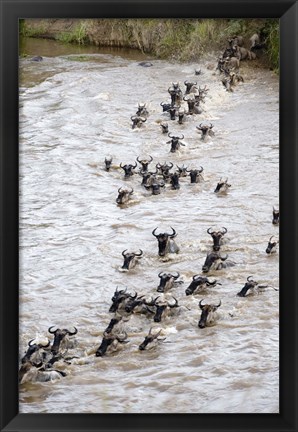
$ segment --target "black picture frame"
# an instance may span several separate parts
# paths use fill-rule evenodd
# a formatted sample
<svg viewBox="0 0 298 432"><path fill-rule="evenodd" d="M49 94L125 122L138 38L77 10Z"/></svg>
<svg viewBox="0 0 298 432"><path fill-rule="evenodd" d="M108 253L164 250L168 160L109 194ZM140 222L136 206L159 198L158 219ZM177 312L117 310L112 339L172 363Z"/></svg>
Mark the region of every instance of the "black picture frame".
<svg viewBox="0 0 298 432"><path fill-rule="evenodd" d="M39 0L1 0L1 138L1 349L1 414L0 426L2 431L168 431L282 431L297 431L297 425L297 289L297 138L297 27L298 9L297 2L290 0L231 0L186 0L182 2L173 0L122 1L80 0L43 1ZM19 230L18 209L18 22L20 18L71 18L138 18L142 17L163 18L238 18L280 18L280 52L280 204L281 212L280 235L280 314L280 414L95 414L18 414L18 298L19 264L18 236Z"/></svg>

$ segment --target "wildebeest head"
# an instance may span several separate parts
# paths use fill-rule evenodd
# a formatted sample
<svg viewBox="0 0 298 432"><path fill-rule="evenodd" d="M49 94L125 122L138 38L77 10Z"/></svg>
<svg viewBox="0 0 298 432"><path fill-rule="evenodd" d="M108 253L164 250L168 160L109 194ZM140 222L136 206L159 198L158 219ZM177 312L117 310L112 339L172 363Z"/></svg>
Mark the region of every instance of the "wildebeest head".
<svg viewBox="0 0 298 432"><path fill-rule="evenodd" d="M76 327L74 327L74 331L72 332L67 329L60 329L52 330L56 327L55 326L51 326L48 330L49 333L54 334L54 340L52 345L51 350L53 354L57 354L58 353L61 342L68 336L72 336L76 335L78 331Z"/></svg>
<svg viewBox="0 0 298 432"><path fill-rule="evenodd" d="M218 252L212 251L214 252L210 252L207 256L204 264L202 267L203 274L204 273L206 273L212 269L218 270L220 267L221 269L220 264L228 258L228 254L224 257L222 257Z"/></svg>
<svg viewBox="0 0 298 432"><path fill-rule="evenodd" d="M142 167L141 171L143 172L143 173L148 171L148 165L152 162L153 158L152 156L149 156L150 159L140 159L138 155L137 159L137 163L138 161Z"/></svg>
<svg viewBox="0 0 298 432"><path fill-rule="evenodd" d="M133 175L134 173L133 169L134 170L137 166L137 163L133 164L135 165L129 164L122 165L122 161L120 164L120 166L124 171L125 172L124 177L127 178Z"/></svg>
<svg viewBox="0 0 298 432"><path fill-rule="evenodd" d="M160 335L162 331L162 329L161 329L154 333L153 334L152 327L151 327L147 336L145 336L145 338L143 342L139 345L139 350L143 351L144 350L153 342L156 341L163 341L167 338L159 338Z"/></svg>
<svg viewBox="0 0 298 432"><path fill-rule="evenodd" d="M146 122L147 118L143 116L139 116L136 115L132 116L131 117L132 125L132 129L134 129L136 127L141 127L142 123Z"/></svg>
<svg viewBox="0 0 298 432"><path fill-rule="evenodd" d="M187 296L193 294L198 288L198 291L202 291L206 286L208 286L222 285L219 283L215 280L212 282L208 280L208 278L200 276L201 275L194 275L190 284L186 289L185 292Z"/></svg>
<svg viewBox="0 0 298 432"><path fill-rule="evenodd" d="M179 106L182 98L182 92L181 90L178 82L173 82L171 87L169 87L168 91L171 97L171 102L172 106L177 104Z"/></svg>
<svg viewBox="0 0 298 432"><path fill-rule="evenodd" d="M176 165L178 170L179 176L182 177L186 177L188 174L187 167L184 166L184 164L181 166Z"/></svg>
<svg viewBox="0 0 298 432"><path fill-rule="evenodd" d="M247 293L248 290L251 289L255 288L258 284L258 282L254 281L252 278L252 276L248 276L250 277L247 277L247 281L244 286L239 293L236 294L241 297L245 297Z"/></svg>
<svg viewBox="0 0 298 432"><path fill-rule="evenodd" d="M147 111L146 103L138 103L138 109L136 113L137 116L142 116L146 118L149 114L148 109Z"/></svg>
<svg viewBox="0 0 298 432"><path fill-rule="evenodd" d="M273 217L272 222L274 225L278 225L279 224L279 220L280 214L279 210L278 210L273 207Z"/></svg>
<svg viewBox="0 0 298 432"><path fill-rule="evenodd" d="M167 142L167 144L171 143L171 147L170 152L174 153L175 152L179 149L180 145L186 146L180 140L184 139L184 135L182 133L181 136L175 136L170 134L172 133L168 133L169 138L171 138L171 140Z"/></svg>
<svg viewBox="0 0 298 432"><path fill-rule="evenodd" d="M163 181L157 181L155 178L155 180L151 182L152 183L148 185L144 185L147 190L151 189L152 195L159 195L161 192L161 188L164 188L165 186L165 182Z"/></svg>
<svg viewBox="0 0 298 432"><path fill-rule="evenodd" d="M221 245L221 241L222 237L226 234L227 230L224 226L221 231L212 231L211 226L209 229L208 227L207 233L210 234L213 240L213 250L215 251L219 251Z"/></svg>
<svg viewBox="0 0 298 432"><path fill-rule="evenodd" d="M188 114L191 115L195 113L195 109L196 101L194 96L188 96L183 98L183 100L187 102L188 106Z"/></svg>
<svg viewBox="0 0 298 432"><path fill-rule="evenodd" d="M173 163L170 162L169 164L165 162L164 164L157 163L156 166L157 170L158 169L165 179L168 178L170 173L169 172L173 166Z"/></svg>
<svg viewBox="0 0 298 432"><path fill-rule="evenodd" d="M106 171L109 171L111 167L112 161L113 160L111 156L107 156L105 159L105 167Z"/></svg>
<svg viewBox="0 0 298 432"><path fill-rule="evenodd" d="M143 252L140 248L140 252L138 254L133 252L125 252L128 250L126 249L122 252L122 256L124 257L124 262L122 266L122 269L129 270L133 268L137 264L138 260L142 257L143 253Z"/></svg>
<svg viewBox="0 0 298 432"><path fill-rule="evenodd" d="M186 113L185 114L185 109L183 108L179 108L178 113L178 122L179 124L183 124L184 121L186 117L185 115Z"/></svg>
<svg viewBox="0 0 298 432"><path fill-rule="evenodd" d="M127 339L127 335L126 331L123 335L117 335L112 333L108 333L104 332L102 341L95 354L97 358L98 357L101 357L105 355L107 351L108 348L113 344L115 345L119 343L123 344L128 342Z"/></svg>
<svg viewBox="0 0 298 432"><path fill-rule="evenodd" d="M180 277L180 273L178 271L176 275L175 275L171 273L161 272L157 275L160 279L159 286L158 284L157 291L159 292L163 292L167 291L173 287L175 281Z"/></svg>
<svg viewBox="0 0 298 432"><path fill-rule="evenodd" d="M22 358L20 362L25 363L29 361L33 364L35 365L40 363L44 361L46 354L44 350L50 346L50 342L48 339L46 343L38 342L37 344L35 339L33 339L28 342L28 348L24 356Z"/></svg>
<svg viewBox="0 0 298 432"><path fill-rule="evenodd" d="M121 188L118 189L118 196L116 199L116 203L119 204L125 204L130 198L134 191L133 192L133 188L129 189L131 190L125 188L125 189L121 187Z"/></svg>
<svg viewBox="0 0 298 432"><path fill-rule="evenodd" d="M172 232L172 234L164 233L155 234L157 229L156 227L152 232L152 233L156 238L158 242L158 250L159 256L165 256L169 251L169 241L177 236L177 234L175 230L171 226Z"/></svg>
<svg viewBox="0 0 298 432"><path fill-rule="evenodd" d="M201 179L203 178L201 174L203 172L203 168L201 165L200 169L191 169L186 171L189 173L190 178L190 182L192 183L196 183Z"/></svg>
<svg viewBox="0 0 298 432"><path fill-rule="evenodd" d="M109 312L115 312L119 309L121 305L128 301L130 299L134 299L138 296L137 295L136 293L135 296L130 295L132 294L127 293L127 289L123 290L118 290L118 288L116 288L111 300L112 300L112 304L109 309Z"/></svg>
<svg viewBox="0 0 298 432"><path fill-rule="evenodd" d="M161 122L160 125L161 129L163 134L168 134L168 123L166 122Z"/></svg>
<svg viewBox="0 0 298 432"><path fill-rule="evenodd" d="M179 307L178 301L174 296L173 298L174 302L175 303L164 300L157 300L161 297L158 296L150 301L146 301L146 305L150 307L155 307L156 309L155 308L154 322L161 322L161 320L165 313L165 311L169 310L173 308Z"/></svg>
<svg viewBox="0 0 298 432"><path fill-rule="evenodd" d="M266 253L269 254L276 252L277 243L278 245L279 241L273 236L271 236L268 243L266 250Z"/></svg>
<svg viewBox="0 0 298 432"><path fill-rule="evenodd" d="M160 106L162 106L163 110L163 112L167 112L171 107L171 103L162 102L161 101Z"/></svg>
<svg viewBox="0 0 298 432"><path fill-rule="evenodd" d="M170 174L170 181L172 188L172 189L177 190L180 188L179 177L180 179L180 174L178 172L174 172L176 173Z"/></svg>
<svg viewBox="0 0 298 432"><path fill-rule="evenodd" d="M211 320L212 319L212 315L221 305L221 300L218 305L210 304L208 304L202 305L203 299L199 302L199 306L202 312L198 323L198 327L201 328L205 328Z"/></svg>
<svg viewBox="0 0 298 432"><path fill-rule="evenodd" d="M221 177L214 191L216 193L226 193L231 186L231 184L228 184L228 179L224 180L223 181Z"/></svg>
<svg viewBox="0 0 298 432"><path fill-rule="evenodd" d="M194 82L186 80L185 82L184 80L184 83L186 87L185 95L186 94L188 94L195 89L192 88L195 87L197 84L197 82Z"/></svg>
<svg viewBox="0 0 298 432"><path fill-rule="evenodd" d="M133 312L136 307L137 309L137 307L145 304L145 296L143 295L136 295L138 296L134 299L129 299L125 306L125 312L129 314Z"/></svg>
<svg viewBox="0 0 298 432"><path fill-rule="evenodd" d="M177 113L179 108L175 105L173 106L171 106L167 111L170 115L170 120L175 120L176 118Z"/></svg>
<svg viewBox="0 0 298 432"><path fill-rule="evenodd" d="M208 137L206 136L212 136L214 134L212 130L212 129L214 126L211 122L209 126L205 125L201 125L203 124L201 122L199 126L196 126L197 129L201 131L201 139L204 140Z"/></svg>

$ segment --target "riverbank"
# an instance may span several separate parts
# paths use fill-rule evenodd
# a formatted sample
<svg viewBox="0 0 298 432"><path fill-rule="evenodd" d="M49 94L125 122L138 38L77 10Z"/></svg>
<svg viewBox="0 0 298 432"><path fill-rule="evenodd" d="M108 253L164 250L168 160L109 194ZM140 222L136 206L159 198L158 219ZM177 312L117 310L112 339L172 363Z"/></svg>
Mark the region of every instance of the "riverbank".
<svg viewBox="0 0 298 432"><path fill-rule="evenodd" d="M175 60L180 62L191 61L197 61L200 57L208 52L220 52L226 47L228 38L236 34L241 34L244 38L246 47L249 48L249 38L255 33L262 33L266 41L267 48L258 53L258 59L264 67L277 70L279 59L279 37L278 20L270 19L84 19L21 19L20 34L29 37L49 38L66 43L72 43L82 45L93 45L103 47L111 47L132 48L161 59Z"/></svg>

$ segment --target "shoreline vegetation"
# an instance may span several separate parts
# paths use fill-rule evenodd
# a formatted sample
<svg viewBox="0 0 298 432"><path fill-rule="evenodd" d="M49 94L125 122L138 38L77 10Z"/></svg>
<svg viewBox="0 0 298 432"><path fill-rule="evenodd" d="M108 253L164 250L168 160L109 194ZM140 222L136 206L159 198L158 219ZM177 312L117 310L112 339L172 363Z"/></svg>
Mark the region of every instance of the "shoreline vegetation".
<svg viewBox="0 0 298 432"><path fill-rule="evenodd" d="M278 73L279 69L279 19L160 19L64 19L20 19L20 36L53 39L61 42L82 45L94 45L100 47L113 47L137 49L144 53L160 59L174 60L180 62L198 61L200 57L209 52L222 51L227 45L227 39L235 35L242 35L246 42L245 46L249 49L249 38L255 33L261 34L266 48L259 51L257 55L263 67L269 68Z"/></svg>

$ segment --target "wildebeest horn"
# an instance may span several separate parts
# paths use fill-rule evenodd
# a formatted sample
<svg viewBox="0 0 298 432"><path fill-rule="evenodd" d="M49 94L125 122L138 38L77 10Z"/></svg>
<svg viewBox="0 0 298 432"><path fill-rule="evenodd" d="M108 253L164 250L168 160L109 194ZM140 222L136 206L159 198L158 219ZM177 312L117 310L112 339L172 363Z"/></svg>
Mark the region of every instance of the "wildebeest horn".
<svg viewBox="0 0 298 432"><path fill-rule="evenodd" d="M56 327L54 326L52 326L48 328L48 332L52 334L56 334L54 333L58 330L57 329L54 331L51 330Z"/></svg>
<svg viewBox="0 0 298 432"><path fill-rule="evenodd" d="M253 281L252 277L254 276L248 276L247 279L248 283L249 282Z"/></svg>
<svg viewBox="0 0 298 432"><path fill-rule="evenodd" d="M122 256L125 257L126 256L125 252L128 250L126 249L122 251Z"/></svg>
<svg viewBox="0 0 298 432"><path fill-rule="evenodd" d="M176 303L172 304L168 303L168 306L171 308L178 307L178 301L173 295L173 298L175 302Z"/></svg>
<svg viewBox="0 0 298 432"><path fill-rule="evenodd" d="M195 275L194 275L192 279L194 280L192 281L194 281L200 277L200 276L201 275L197 274Z"/></svg>
<svg viewBox="0 0 298 432"><path fill-rule="evenodd" d="M140 163L142 162L139 160L139 156L135 159Z"/></svg>
<svg viewBox="0 0 298 432"><path fill-rule="evenodd" d="M209 128L212 129L214 125L211 123L210 124Z"/></svg>
<svg viewBox="0 0 298 432"><path fill-rule="evenodd" d="M180 273L179 272L175 272L178 274L176 276L172 275L174 278L175 279L179 278L180 277Z"/></svg>
<svg viewBox="0 0 298 432"><path fill-rule="evenodd" d="M134 166L131 167L135 168L137 167L137 162Z"/></svg>
<svg viewBox="0 0 298 432"><path fill-rule="evenodd" d="M183 136L181 137L178 138L180 139L184 139L184 134L180 134Z"/></svg>
<svg viewBox="0 0 298 432"><path fill-rule="evenodd" d="M129 193L129 194L133 194L134 191L132 187L131 190Z"/></svg>
<svg viewBox="0 0 298 432"><path fill-rule="evenodd" d="M132 121L136 119L137 117L138 116L134 115L130 117L132 118L131 119Z"/></svg>
<svg viewBox="0 0 298 432"><path fill-rule="evenodd" d="M188 83L187 79L185 82L184 80L184 84L187 85Z"/></svg>
<svg viewBox="0 0 298 432"><path fill-rule="evenodd" d="M33 341L36 339L34 338L28 342L28 346L31 347L33 345L35 344L32 344L32 340Z"/></svg>
<svg viewBox="0 0 298 432"><path fill-rule="evenodd" d="M172 226L171 228L173 232L170 236L169 234L170 238L173 238L177 235L176 232Z"/></svg>
<svg viewBox="0 0 298 432"><path fill-rule="evenodd" d="M157 226L152 232L152 234L156 237L158 236L156 235L155 232L157 230Z"/></svg>
<svg viewBox="0 0 298 432"><path fill-rule="evenodd" d="M118 192L119 194L122 188L121 186L118 190Z"/></svg>
<svg viewBox="0 0 298 432"><path fill-rule="evenodd" d="M221 305L221 299L219 303L217 306L214 307L219 308Z"/></svg>
<svg viewBox="0 0 298 432"><path fill-rule="evenodd" d="M161 277L164 272L162 270L160 273L159 271L158 277Z"/></svg>
<svg viewBox="0 0 298 432"><path fill-rule="evenodd" d="M120 167L123 168L122 163L121 161L120 163Z"/></svg>
<svg viewBox="0 0 298 432"><path fill-rule="evenodd" d="M212 227L211 227L207 229L207 233L211 235L211 233ZM212 232L214 232L213 230Z"/></svg>
<svg viewBox="0 0 298 432"><path fill-rule="evenodd" d="M222 230L223 228L224 232L222 232L222 234L226 234L227 232L227 228L226 227L222 227Z"/></svg>
<svg viewBox="0 0 298 432"><path fill-rule="evenodd" d="M220 259L224 261L228 258L228 254L227 253L225 257L222 257L222 255L219 255Z"/></svg>
<svg viewBox="0 0 298 432"><path fill-rule="evenodd" d="M170 132L169 131L168 136L171 138L175 137L172 135L172 137Z"/></svg>
<svg viewBox="0 0 298 432"><path fill-rule="evenodd" d="M204 299L200 300L199 305L199 306L202 310L204 305L202 305L203 300Z"/></svg>
<svg viewBox="0 0 298 432"><path fill-rule="evenodd" d="M203 172L203 170L204 170L202 166L201 165L199 171L198 169L199 173Z"/></svg>
<svg viewBox="0 0 298 432"><path fill-rule="evenodd" d="M170 162L169 164L171 165L169 169L171 169L173 167L173 163Z"/></svg>
<svg viewBox="0 0 298 432"><path fill-rule="evenodd" d="M140 253L139 254L135 253L135 256L142 256L143 255L143 251L140 249L139 248Z"/></svg>
<svg viewBox="0 0 298 432"><path fill-rule="evenodd" d="M75 329L74 332L69 332L71 331L67 330L68 335L72 336L73 335L77 334L78 331L76 327L74 326L72 327Z"/></svg>

